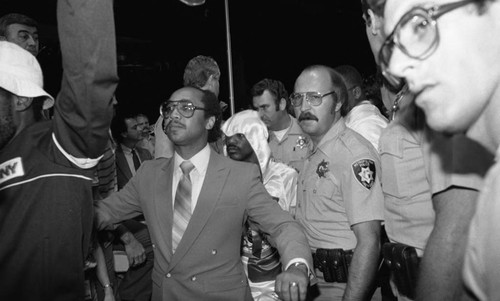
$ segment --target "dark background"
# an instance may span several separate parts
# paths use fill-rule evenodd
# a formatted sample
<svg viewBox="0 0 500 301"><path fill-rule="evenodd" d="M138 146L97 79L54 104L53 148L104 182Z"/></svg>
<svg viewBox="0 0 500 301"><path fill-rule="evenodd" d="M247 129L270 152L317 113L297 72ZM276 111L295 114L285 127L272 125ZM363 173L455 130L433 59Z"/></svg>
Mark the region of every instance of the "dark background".
<svg viewBox="0 0 500 301"><path fill-rule="evenodd" d="M365 77L375 72L375 64L366 38L359 0L229 0L229 13L235 107L237 111L251 104L249 90L253 84L265 77L281 80L291 92L295 79L304 67L313 64L325 64L333 67L343 64L354 65ZM229 81L226 37L225 0L207 0L203 6L189 7L177 0L114 0L120 82L117 92L120 107L126 107L146 114L152 119L156 119L159 104L168 98L171 93L182 85L183 69L190 58L200 54L211 56L218 62L222 72L220 99L229 103ZM2 0L0 15L12 12L24 13L39 21L40 42L42 50L38 57L44 71L46 89L54 96L58 91L61 71L60 58L56 26L56 0Z"/></svg>

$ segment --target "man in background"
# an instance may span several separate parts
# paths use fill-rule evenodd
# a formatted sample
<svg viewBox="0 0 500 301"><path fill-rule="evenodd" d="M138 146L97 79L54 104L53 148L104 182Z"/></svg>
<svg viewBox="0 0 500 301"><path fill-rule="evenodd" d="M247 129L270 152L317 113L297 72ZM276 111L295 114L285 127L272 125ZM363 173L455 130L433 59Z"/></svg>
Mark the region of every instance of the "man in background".
<svg viewBox="0 0 500 301"><path fill-rule="evenodd" d="M344 116L346 125L360 134L372 144L377 151L379 150L379 140L382 130L387 127L388 121L373 102L374 101L366 98L365 90L362 77L358 70L352 66L348 65L342 65L335 68L335 70L341 74L346 84L348 95L348 101L342 106L342 115Z"/></svg>
<svg viewBox="0 0 500 301"><path fill-rule="evenodd" d="M297 173L294 169L282 163L271 161L271 151L268 144L268 134L266 126L254 110L246 110L237 113L229 118L224 124L222 128L225 135L225 154L234 160L252 163L259 166L262 176L262 181L267 191L280 206L284 210L289 212L294 209L296 203ZM249 220L246 224L246 230L243 236L242 259L249 281L250 287L254 300L268 300L276 297L274 289L276 276L281 272L282 268L278 251L268 242L267 237L263 232L259 231L257 226Z"/></svg>
<svg viewBox="0 0 500 301"><path fill-rule="evenodd" d="M25 15L16 13L11 13L0 17L0 40L5 40L16 44L28 51L35 56L37 56L39 51L38 24L35 20Z"/></svg>
<svg viewBox="0 0 500 301"><path fill-rule="evenodd" d="M306 157L312 146L310 139L301 129L296 119L289 113L292 109L290 103L287 90L282 82L272 79L263 79L254 85L251 90L252 101L254 109L258 112L260 117L266 125L269 131L269 144L272 154L272 159L278 162L282 162L291 166L299 172L302 168L304 158Z"/></svg>

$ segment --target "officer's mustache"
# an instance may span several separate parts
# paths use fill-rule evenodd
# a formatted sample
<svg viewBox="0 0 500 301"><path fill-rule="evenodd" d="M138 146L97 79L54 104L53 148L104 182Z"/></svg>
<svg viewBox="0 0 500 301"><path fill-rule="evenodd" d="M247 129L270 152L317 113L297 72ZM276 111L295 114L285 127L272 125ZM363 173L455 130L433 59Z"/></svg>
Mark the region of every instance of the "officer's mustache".
<svg viewBox="0 0 500 301"><path fill-rule="evenodd" d="M299 117L299 122L303 120L311 120L318 121L318 118L316 116L309 112L303 112L305 113L301 113Z"/></svg>

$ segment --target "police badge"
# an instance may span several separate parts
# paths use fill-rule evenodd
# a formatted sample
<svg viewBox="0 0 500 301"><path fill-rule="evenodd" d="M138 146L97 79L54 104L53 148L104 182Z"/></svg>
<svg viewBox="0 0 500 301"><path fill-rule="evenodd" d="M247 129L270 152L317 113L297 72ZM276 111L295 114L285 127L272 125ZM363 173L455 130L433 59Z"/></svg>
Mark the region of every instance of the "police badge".
<svg viewBox="0 0 500 301"><path fill-rule="evenodd" d="M324 160L321 160L323 161L319 163L317 167L316 173L318 174L319 178L324 177L324 178L326 177L325 175L329 170L328 165L330 164Z"/></svg>
<svg viewBox="0 0 500 301"><path fill-rule="evenodd" d="M370 159L362 159L357 161L352 164L352 168L354 175L360 184L366 188L371 189L375 181L376 174L376 170L374 161Z"/></svg>
<svg viewBox="0 0 500 301"><path fill-rule="evenodd" d="M296 147L297 147L301 149L302 149L307 146L307 141L306 137L302 136L299 136L296 142L295 148Z"/></svg>

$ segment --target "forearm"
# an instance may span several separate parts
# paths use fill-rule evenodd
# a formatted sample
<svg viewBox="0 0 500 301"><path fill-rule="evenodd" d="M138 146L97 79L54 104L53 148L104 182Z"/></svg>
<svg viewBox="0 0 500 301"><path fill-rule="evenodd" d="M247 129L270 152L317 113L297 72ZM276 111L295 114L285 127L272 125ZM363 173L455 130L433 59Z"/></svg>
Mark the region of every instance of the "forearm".
<svg viewBox="0 0 500 301"><path fill-rule="evenodd" d="M376 275L378 268L380 256L380 241L375 239L369 242L361 243L359 242L355 249L349 270L348 283L342 300L365 300L369 299L370 295L373 291Z"/></svg>
<svg viewBox="0 0 500 301"><path fill-rule="evenodd" d="M420 271L417 286L417 296L416 300L458 300L465 294L461 274L469 224L475 210L477 192L472 190L453 188L433 197L436 214L435 226L429 238L420 267Z"/></svg>
<svg viewBox="0 0 500 301"><path fill-rule="evenodd" d="M96 272L97 277L101 285L106 289L112 289L110 285L111 285L110 279L109 277L105 259L104 254L101 247L99 243L97 243L97 247L94 251L94 255L97 263Z"/></svg>

